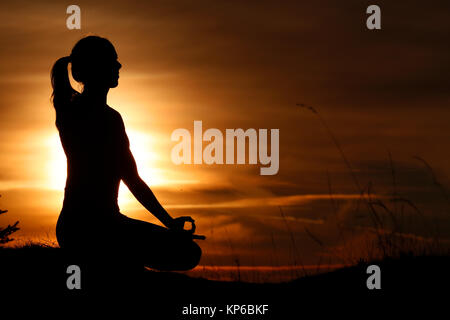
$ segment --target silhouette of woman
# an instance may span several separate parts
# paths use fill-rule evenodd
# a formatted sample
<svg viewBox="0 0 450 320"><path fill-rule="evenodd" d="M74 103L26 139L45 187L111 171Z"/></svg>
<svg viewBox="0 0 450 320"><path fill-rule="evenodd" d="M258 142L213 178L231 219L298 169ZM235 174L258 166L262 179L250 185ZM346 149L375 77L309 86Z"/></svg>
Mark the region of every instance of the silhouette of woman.
<svg viewBox="0 0 450 320"><path fill-rule="evenodd" d="M139 176L133 156L129 148L129 141L126 134L123 121L119 113L107 105L107 94L110 89L118 86L120 64L114 46L107 39L96 36L88 36L77 42L70 55L57 60L51 71L53 105L56 111L56 124L67 159L67 177L63 207L57 222L56 233L60 247L82 251L113 250L117 253L136 253L138 259L147 266L162 270L190 270L198 264L201 254L201 249L193 240L192 234L195 230L194 220L190 217L172 218L161 205L145 182ZM119 186L121 180L125 183L138 201L164 224L167 228L146 222L129 218L120 213L117 200ZM80 94L72 88L68 75L68 66L70 62L73 79L83 84L83 90ZM192 222L192 230L188 231L184 230L185 222Z"/></svg>

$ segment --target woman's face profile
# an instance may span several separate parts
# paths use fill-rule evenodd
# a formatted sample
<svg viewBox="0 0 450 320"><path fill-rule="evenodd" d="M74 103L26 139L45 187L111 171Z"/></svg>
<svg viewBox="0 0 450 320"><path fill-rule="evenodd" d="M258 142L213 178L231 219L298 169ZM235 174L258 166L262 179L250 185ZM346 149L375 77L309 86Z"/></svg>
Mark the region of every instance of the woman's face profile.
<svg viewBox="0 0 450 320"><path fill-rule="evenodd" d="M89 85L89 82L94 82L98 86L110 88L114 88L118 86L119 71L122 66L118 60L117 52L113 49L104 54L102 58L98 62L92 73L86 84Z"/></svg>
<svg viewBox="0 0 450 320"><path fill-rule="evenodd" d="M122 66L118 60L118 56L114 47L107 39L106 39L93 36L82 39L77 43L72 51L72 73L75 80L83 83L85 87L96 88L114 88L118 86L119 70Z"/></svg>
<svg viewBox="0 0 450 320"><path fill-rule="evenodd" d="M114 54L112 55L112 59L110 59L109 64L110 64L109 71L110 69L109 78L109 85L108 83L109 88L114 88L118 86L119 72L119 71L121 67L122 66L118 60L118 58L117 54L114 49Z"/></svg>

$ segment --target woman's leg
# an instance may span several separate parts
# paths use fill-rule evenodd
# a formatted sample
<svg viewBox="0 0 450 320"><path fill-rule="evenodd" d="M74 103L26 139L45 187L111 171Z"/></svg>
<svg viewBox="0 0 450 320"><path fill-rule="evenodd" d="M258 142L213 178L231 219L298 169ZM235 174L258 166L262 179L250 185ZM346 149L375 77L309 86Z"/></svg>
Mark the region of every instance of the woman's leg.
<svg viewBox="0 0 450 320"><path fill-rule="evenodd" d="M199 263L202 252L199 246L192 239L190 234L178 231L173 231L163 227L154 224L139 220L133 219L123 216L120 225L120 233L123 230L127 239L128 249L133 251L133 255L146 266L156 269L166 271L183 271L192 269Z"/></svg>

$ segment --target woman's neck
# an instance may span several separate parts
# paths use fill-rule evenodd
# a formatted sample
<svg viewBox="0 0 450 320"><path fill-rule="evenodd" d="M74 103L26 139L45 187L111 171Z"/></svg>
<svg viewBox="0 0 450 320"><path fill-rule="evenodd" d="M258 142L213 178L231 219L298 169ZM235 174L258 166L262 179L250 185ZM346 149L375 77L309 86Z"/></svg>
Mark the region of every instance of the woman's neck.
<svg viewBox="0 0 450 320"><path fill-rule="evenodd" d="M85 87L81 95L90 101L95 105L107 106L107 96L109 89L110 88L101 88Z"/></svg>

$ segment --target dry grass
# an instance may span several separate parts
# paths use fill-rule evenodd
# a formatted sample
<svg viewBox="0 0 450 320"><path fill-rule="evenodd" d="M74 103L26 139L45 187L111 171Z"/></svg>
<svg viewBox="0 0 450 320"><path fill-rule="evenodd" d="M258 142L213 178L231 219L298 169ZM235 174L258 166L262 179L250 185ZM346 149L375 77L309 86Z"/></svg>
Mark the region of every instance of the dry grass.
<svg viewBox="0 0 450 320"><path fill-rule="evenodd" d="M373 197L373 185L369 183L364 189L354 170L339 141L318 111L313 107L301 103L296 106L309 110L314 114L325 129L340 155L357 191L360 195L360 200L358 204L363 203L365 210L357 206L358 215L364 215L370 219L372 225L367 227L343 227L343 221L336 220L336 226L340 238L345 237L344 233L350 233L350 238L358 233L360 237L352 237L356 242L347 240L343 246L333 249L331 253L347 264L355 264L362 260L369 261L397 258L404 256L449 255L448 242L441 238L437 229L433 227L428 219L412 200L400 196L397 184L395 165L390 151L388 151L389 162L392 181L392 193L385 197ZM422 162L430 173L433 183L437 188L450 208L450 202L447 191L437 178L431 166L422 158L415 156L414 158ZM413 217L416 223L422 224L428 233L424 236L418 236L407 231L407 226ZM334 200L329 174L327 173L330 200L335 218L337 218L337 206ZM322 244L314 235L307 231L311 239Z"/></svg>

